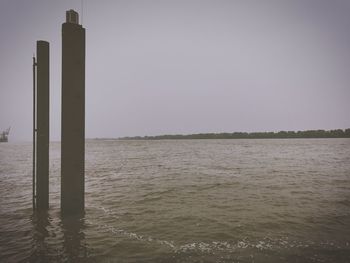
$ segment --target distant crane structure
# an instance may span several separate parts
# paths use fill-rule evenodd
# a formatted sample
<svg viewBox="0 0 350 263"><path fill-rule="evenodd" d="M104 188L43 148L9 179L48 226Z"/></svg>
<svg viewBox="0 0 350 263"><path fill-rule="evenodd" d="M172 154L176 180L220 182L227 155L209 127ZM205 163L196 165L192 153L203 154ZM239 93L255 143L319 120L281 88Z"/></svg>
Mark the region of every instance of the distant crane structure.
<svg viewBox="0 0 350 263"><path fill-rule="evenodd" d="M8 142L8 137L10 130L11 127L10 127L4 131L0 133L0 142Z"/></svg>

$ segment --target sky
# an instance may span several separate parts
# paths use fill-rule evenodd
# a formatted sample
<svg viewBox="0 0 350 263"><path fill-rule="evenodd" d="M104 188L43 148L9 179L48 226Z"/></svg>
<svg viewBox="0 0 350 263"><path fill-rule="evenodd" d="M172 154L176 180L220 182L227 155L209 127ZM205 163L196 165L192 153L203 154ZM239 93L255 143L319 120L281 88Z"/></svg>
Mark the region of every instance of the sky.
<svg viewBox="0 0 350 263"><path fill-rule="evenodd" d="M173 0L82 0L54 0L0 0L0 131L11 125L10 141L30 141L32 137L32 58L37 40L50 41L50 139L59 142L61 129L61 26L65 19L65 10L73 9L79 12L81 21L86 30L86 138L104 138L169 134L184 134L205 132L268 131L350 128L350 1L344 0Z"/></svg>

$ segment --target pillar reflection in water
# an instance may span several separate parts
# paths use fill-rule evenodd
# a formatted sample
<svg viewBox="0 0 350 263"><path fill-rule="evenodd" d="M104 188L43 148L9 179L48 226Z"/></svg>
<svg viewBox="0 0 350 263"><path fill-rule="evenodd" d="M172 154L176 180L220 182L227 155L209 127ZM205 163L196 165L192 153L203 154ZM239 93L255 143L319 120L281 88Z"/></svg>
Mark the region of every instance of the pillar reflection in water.
<svg viewBox="0 0 350 263"><path fill-rule="evenodd" d="M57 211L52 211L49 213L45 211L34 213L31 219L33 227L32 236L32 249L28 261L37 263L44 262L88 262L88 252L85 240L85 236L84 232L86 227L83 217L78 215L70 216L64 216L59 219L57 216Z"/></svg>
<svg viewBox="0 0 350 263"><path fill-rule="evenodd" d="M63 257L64 261L73 262L84 262L84 259L87 259L88 254L85 242L85 233L84 235L85 225L84 218L79 215L72 215L70 216L64 216L61 218L63 237Z"/></svg>
<svg viewBox="0 0 350 263"><path fill-rule="evenodd" d="M47 211L41 211L33 214L31 220L32 220L33 228L33 245L31 253L29 260L31 262L49 262L50 256L50 251L49 247L47 243L47 238L48 238L50 234L48 230L51 224L51 221L49 215Z"/></svg>

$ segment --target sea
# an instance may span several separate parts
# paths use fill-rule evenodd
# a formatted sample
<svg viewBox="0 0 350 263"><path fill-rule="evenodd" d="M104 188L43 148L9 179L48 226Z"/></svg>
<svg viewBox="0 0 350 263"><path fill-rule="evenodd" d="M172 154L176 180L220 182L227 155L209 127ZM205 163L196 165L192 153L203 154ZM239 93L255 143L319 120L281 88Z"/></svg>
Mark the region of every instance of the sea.
<svg viewBox="0 0 350 263"><path fill-rule="evenodd" d="M85 214L78 216L62 216L60 212L60 142L51 142L50 147L50 208L47 212L33 213L32 204L32 146L30 142L22 143L11 142L0 144L0 262L269 262L350 262L350 139L276 139L192 140L101 140L86 140L85 189Z"/></svg>

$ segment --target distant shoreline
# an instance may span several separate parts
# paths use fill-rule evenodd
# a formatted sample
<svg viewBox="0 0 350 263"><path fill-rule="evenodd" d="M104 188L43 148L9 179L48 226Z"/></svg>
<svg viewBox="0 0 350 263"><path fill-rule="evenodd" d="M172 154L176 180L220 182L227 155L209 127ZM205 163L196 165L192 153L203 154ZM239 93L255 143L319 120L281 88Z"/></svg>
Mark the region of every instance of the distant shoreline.
<svg viewBox="0 0 350 263"><path fill-rule="evenodd" d="M222 133L203 133L183 135L179 134L169 135L144 136L122 137L117 140L167 140L206 139L288 139L311 138L350 138L350 128L346 129L326 130L317 130L295 131L264 132L250 132L252 133L244 132Z"/></svg>

